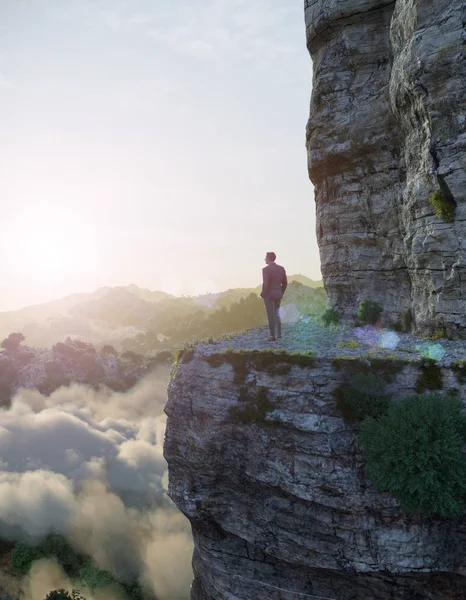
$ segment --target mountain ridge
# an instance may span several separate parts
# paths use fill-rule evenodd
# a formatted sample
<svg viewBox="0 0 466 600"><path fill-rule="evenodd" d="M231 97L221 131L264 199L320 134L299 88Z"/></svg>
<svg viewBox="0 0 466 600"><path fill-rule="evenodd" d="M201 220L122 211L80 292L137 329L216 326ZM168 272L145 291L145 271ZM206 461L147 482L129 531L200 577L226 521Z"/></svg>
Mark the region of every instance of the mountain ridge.
<svg viewBox="0 0 466 600"><path fill-rule="evenodd" d="M218 310L229 311L232 305L246 300L251 294L256 298L249 301L249 307L256 315L262 315L262 306L258 298L261 286L253 288L233 288L220 292L195 296L175 296L165 292L141 288L134 283L127 286L101 287L93 292L73 294L41 304L24 307L16 311L0 312L0 340L13 332L22 332L29 344L36 346L50 346L69 337L95 344L106 343L115 344L122 349L140 351L141 340L135 344L129 341L127 347L120 345L125 340L135 340L151 333L151 349L160 349L156 338L159 334L164 338L171 335L164 329L179 329L181 334L185 325L191 326L193 319L198 322L204 316ZM289 279L290 285L285 301L291 301L296 296L313 297L320 284L302 275L291 275ZM255 318L250 323L246 320L239 328L262 325L261 319ZM220 326L215 329L221 334L226 333ZM317 292L320 307L322 293ZM145 341L141 347L147 348Z"/></svg>

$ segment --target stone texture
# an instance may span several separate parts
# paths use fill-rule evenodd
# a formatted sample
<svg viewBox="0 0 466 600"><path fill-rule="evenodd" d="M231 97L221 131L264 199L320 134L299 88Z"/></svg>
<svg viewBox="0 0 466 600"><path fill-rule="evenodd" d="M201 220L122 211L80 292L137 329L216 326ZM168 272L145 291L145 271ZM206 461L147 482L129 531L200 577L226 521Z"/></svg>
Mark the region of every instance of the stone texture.
<svg viewBox="0 0 466 600"><path fill-rule="evenodd" d="M401 312L412 311L415 330L424 333L443 327L451 338L466 338L466 280L465 273L466 221L465 217L466 163L466 84L465 35L466 9L463 0L395 0L305 0L307 42L314 68L312 100L307 132L309 174L315 186L317 237L320 248L323 279L332 304L351 317L360 298L372 298L383 306L388 317L395 321ZM456 204L456 218L452 224L445 223L434 214L429 197L437 189Z"/></svg>
<svg viewBox="0 0 466 600"><path fill-rule="evenodd" d="M294 600L304 598L375 600L452 600L466 597L466 520L422 519L407 516L390 494L378 493L366 478L357 439L358 425L344 421L333 395L335 388L343 382L348 372L323 356L304 368L293 366L288 374L270 374L250 361L241 381L228 361L214 368L206 362L207 347L200 346L177 369L169 387L168 418L164 453L169 466L169 495L191 522L195 547L193 563L195 577L191 600ZM230 408L241 405L240 388L246 383L250 393L263 386L275 408L262 423L240 423L230 418ZM419 372L419 364L407 362L391 376L390 391L398 397L412 394ZM445 385L449 386L457 377L446 366L443 371ZM466 388L460 391L466 402Z"/></svg>

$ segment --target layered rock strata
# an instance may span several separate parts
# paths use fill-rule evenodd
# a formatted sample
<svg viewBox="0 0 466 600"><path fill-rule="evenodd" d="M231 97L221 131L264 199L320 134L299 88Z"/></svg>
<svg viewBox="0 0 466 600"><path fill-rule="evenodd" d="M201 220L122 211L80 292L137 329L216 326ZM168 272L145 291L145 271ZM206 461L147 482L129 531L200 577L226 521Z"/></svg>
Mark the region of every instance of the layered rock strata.
<svg viewBox="0 0 466 600"><path fill-rule="evenodd" d="M411 311L415 332L425 332L442 329L452 338L466 338L466 80L465 35L466 9L463 0L395 0L305 0L305 16L308 47L312 57L314 73L310 116L307 129L307 142L310 177L315 186L317 237L320 249L323 279L332 305L338 307L348 319L353 316L359 299L369 298L381 304L389 321L397 321L402 314ZM453 222L438 217L430 200L434 196L453 213Z"/></svg>
<svg viewBox="0 0 466 600"><path fill-rule="evenodd" d="M169 465L169 495L191 522L195 547L193 563L195 577L191 595L192 600L296 600L314 598L334 600L450 600L466 597L466 518L451 520L408 517L388 493L378 493L367 479L357 439L358 423L344 419L336 399L338 389L355 369L368 370L386 381L386 392L400 398L432 383L423 362L344 358L334 359L272 355L254 352L212 354L209 346L200 346L185 353L171 381L166 409L168 420L164 453ZM466 402L463 370L452 365L439 368L443 389L456 388Z"/></svg>

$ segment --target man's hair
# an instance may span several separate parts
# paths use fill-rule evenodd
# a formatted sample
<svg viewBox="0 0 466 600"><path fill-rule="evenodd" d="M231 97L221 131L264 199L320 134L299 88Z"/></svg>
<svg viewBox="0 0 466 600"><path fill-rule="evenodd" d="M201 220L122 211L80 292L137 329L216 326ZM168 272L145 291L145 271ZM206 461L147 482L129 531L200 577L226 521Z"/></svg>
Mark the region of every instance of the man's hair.
<svg viewBox="0 0 466 600"><path fill-rule="evenodd" d="M272 262L276 260L276 254L273 252L267 252L266 256L268 260L272 261Z"/></svg>

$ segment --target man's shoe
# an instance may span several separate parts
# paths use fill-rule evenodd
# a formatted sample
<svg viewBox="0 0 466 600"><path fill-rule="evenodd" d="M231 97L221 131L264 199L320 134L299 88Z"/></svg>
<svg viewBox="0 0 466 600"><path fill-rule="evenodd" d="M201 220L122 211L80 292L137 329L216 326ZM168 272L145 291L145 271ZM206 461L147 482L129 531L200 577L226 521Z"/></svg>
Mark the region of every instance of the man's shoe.
<svg viewBox="0 0 466 600"><path fill-rule="evenodd" d="M276 341L276 338L274 336L270 336L264 341Z"/></svg>

